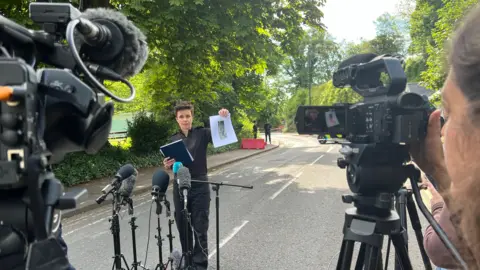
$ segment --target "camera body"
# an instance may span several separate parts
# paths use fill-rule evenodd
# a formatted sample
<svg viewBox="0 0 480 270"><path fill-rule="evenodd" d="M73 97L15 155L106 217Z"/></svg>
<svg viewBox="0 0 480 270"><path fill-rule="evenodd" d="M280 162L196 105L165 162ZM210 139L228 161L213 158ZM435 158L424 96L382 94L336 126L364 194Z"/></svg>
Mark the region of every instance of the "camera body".
<svg viewBox="0 0 480 270"><path fill-rule="evenodd" d="M299 134L323 134L340 135L351 143L366 144L374 143L387 144L408 144L419 141L425 137L429 114L433 111L427 97L411 92L405 92L407 79L399 59L386 56L380 56L367 63L350 65L336 71L333 76L333 84L337 87L351 86L353 90L364 97L363 101L353 104L336 104L332 106L299 106L295 118L296 129Z"/></svg>

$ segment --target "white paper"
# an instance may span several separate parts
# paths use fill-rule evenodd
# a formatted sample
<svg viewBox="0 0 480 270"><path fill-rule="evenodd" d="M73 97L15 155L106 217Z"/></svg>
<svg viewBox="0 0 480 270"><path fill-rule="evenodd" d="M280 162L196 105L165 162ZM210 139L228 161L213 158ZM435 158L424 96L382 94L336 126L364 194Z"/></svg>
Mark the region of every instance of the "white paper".
<svg viewBox="0 0 480 270"><path fill-rule="evenodd" d="M215 148L223 146L237 142L238 140L233 127L231 119L229 114L226 118L219 115L209 117L210 122L210 126L213 144Z"/></svg>
<svg viewBox="0 0 480 270"><path fill-rule="evenodd" d="M329 128L334 126L339 125L339 122L334 111L329 111L325 113L325 117L326 123Z"/></svg>

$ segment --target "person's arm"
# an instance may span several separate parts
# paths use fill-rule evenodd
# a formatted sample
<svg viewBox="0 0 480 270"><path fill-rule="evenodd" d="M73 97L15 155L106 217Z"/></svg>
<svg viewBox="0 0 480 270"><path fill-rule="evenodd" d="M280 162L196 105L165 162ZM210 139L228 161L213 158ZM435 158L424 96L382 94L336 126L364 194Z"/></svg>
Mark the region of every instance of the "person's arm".
<svg viewBox="0 0 480 270"><path fill-rule="evenodd" d="M429 257L433 264L439 267L451 269L459 268L457 261L453 257L450 252L442 242L437 234L433 229L431 225L428 225L425 232L424 239L424 246L427 253ZM456 232L454 227L450 220L450 213L446 207L444 202L439 202L432 205L432 214L435 220L439 223L440 227L444 230L448 238L452 243L456 247L458 247L458 240Z"/></svg>
<svg viewBox="0 0 480 270"><path fill-rule="evenodd" d="M206 141L207 143L207 145L214 142L212 140L211 130L210 128L204 128Z"/></svg>

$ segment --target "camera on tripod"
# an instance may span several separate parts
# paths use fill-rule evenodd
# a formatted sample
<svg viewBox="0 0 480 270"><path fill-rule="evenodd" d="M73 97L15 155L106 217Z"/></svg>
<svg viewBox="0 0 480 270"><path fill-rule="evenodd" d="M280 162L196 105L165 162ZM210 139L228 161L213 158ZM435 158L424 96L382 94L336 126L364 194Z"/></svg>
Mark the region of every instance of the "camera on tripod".
<svg viewBox="0 0 480 270"><path fill-rule="evenodd" d="M299 134L340 135L349 142L344 144L341 153L346 157L338 159L338 166L342 168L347 167L347 179L352 192L369 196L381 193L393 193L399 190L407 178L401 165L410 160L409 149L409 144L421 141L425 138L429 116L433 109L427 98L416 93L405 91L407 79L403 69L401 60L387 55L382 55L361 63L349 64L346 60L333 75L333 85L337 87L349 86L365 99L355 104L336 104L332 106L302 106L298 107L295 119L296 127Z"/></svg>
<svg viewBox="0 0 480 270"><path fill-rule="evenodd" d="M40 31L30 30L0 15L0 173L0 263L4 269L69 269L68 260L57 239L57 233L61 220L61 210L75 208L79 198L87 193L82 189L64 193L62 183L54 176L51 165L60 162L67 153L82 151L93 154L99 151L108 140L114 108L113 103L104 101L105 95L120 102L130 102L135 94L134 87L122 76L133 72L121 72L119 68L113 71L97 63L107 64L128 56L123 47L123 39L115 46L111 39L121 32L115 24L105 26L83 17L82 13L69 3L38 3L30 3L30 17L44 29ZM97 78L121 81L130 86L131 96L124 100L109 92ZM98 51L110 50L101 60L96 54L88 55L89 48L96 46ZM149 54L146 45L135 52ZM134 69L139 70L145 62L140 61ZM51 66L39 68L39 63Z"/></svg>
<svg viewBox="0 0 480 270"><path fill-rule="evenodd" d="M354 207L345 211L344 237L338 262L337 269L350 269L354 244L359 241L361 245L356 266L364 265L366 269L377 269L382 266L381 255L384 236L388 236L396 249L396 267L403 269L412 269L407 249L407 236L406 209L408 209L426 269L431 269L430 262L422 244L423 240L420 223L412 196L403 186L409 177L415 186L419 179L420 172L410 164L409 146L413 143L420 142L426 137L429 116L433 109L427 98L416 93L406 91L407 78L404 72L401 59L387 55L364 54L354 56L342 62L333 76L333 86L338 87L349 86L365 99L355 104L336 104L332 106L300 106L296 112L295 123L299 134L340 135L347 140L342 145L340 152L344 157L338 158L337 165L341 168L345 168L348 185L354 195L343 195L342 200L346 203L353 203Z"/></svg>

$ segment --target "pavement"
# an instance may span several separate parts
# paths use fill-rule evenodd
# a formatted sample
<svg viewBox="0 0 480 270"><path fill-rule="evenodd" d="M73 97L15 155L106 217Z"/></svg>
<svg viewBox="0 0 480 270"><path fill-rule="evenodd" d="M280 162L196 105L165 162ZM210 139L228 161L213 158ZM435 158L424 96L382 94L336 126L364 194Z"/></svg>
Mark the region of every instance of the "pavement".
<svg viewBox="0 0 480 270"><path fill-rule="evenodd" d="M74 216L84 212L93 210L102 206L95 202L95 199L102 195L101 191L105 186L111 182L111 178L103 178L83 184L74 186L66 189L67 192L76 189L86 189L88 194L88 198L82 197L78 206L75 209L64 211L61 217L66 218ZM272 140L272 144L267 144L265 149L240 149L213 155L207 157L207 169L212 172L226 165L275 149L279 146L277 141ZM133 194L139 194L151 191L152 185L152 177L155 171L159 169L159 167L151 167L139 169ZM111 203L111 195L101 204L104 205ZM171 181L173 180L173 175L171 171L169 173Z"/></svg>
<svg viewBox="0 0 480 270"><path fill-rule="evenodd" d="M320 145L314 136L301 136L293 134L272 134L272 139L277 140L281 146L272 150L222 167L210 173L210 181L244 185L253 185L253 189L222 186L219 195L219 236L220 250L216 250L215 232L217 219L215 213L215 193L212 191L209 231L209 269L216 269L216 255L220 254L220 267L226 270L300 269L311 270L335 269L340 249L344 219L344 211L350 206L341 202L341 195L350 193L346 179L345 171L337 167L336 160L339 156L339 144L330 144ZM103 204L98 208L63 219L64 236L69 248L69 260L79 270L112 268L113 242L108 219L111 213L111 205ZM154 270L159 260L158 248L156 244L157 226L157 219L149 191L134 195L134 214L136 218L136 248L139 261L148 269ZM129 223L130 216L124 210L120 216L121 250L131 268L132 262L132 235ZM409 225L409 253L414 269L424 269L413 230ZM161 235L165 240L162 245L163 260L169 255L169 244L166 236L169 232L168 219L165 209L160 216ZM176 226L172 224L173 248L180 248ZM389 258L389 269L393 269L393 249ZM167 198L173 205L171 187L167 191ZM421 216L422 230L426 228L426 220ZM387 245L387 238L384 242L384 255Z"/></svg>

